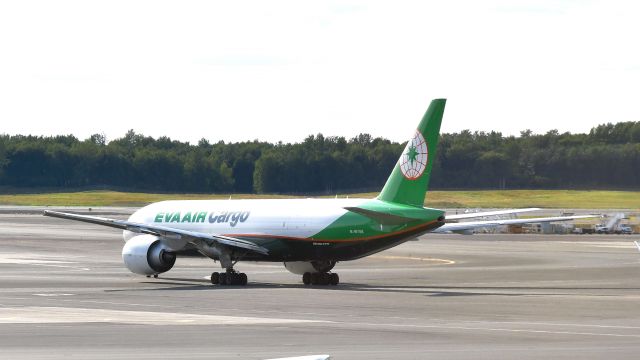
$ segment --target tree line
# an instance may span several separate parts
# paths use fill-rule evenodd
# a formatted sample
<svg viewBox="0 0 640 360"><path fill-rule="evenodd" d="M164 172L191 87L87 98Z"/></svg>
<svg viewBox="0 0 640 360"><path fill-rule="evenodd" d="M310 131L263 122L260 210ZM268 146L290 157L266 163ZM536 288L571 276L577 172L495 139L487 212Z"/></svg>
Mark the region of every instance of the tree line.
<svg viewBox="0 0 640 360"><path fill-rule="evenodd" d="M312 135L298 143L272 143L257 141L230 143L221 142L213 143L203 139L194 145L164 137L155 139L130 130L124 137L109 141L99 133L81 141L72 135L47 137L23 135L0 135L0 184L4 189L19 188L74 188L109 187L133 190L171 192L236 193L334 193L354 191L379 190L390 173L405 144L361 134L350 139L334 136ZM543 134L533 134L530 130L522 131L519 136L504 136L499 132L472 132L468 130L441 135L432 174L431 189L514 189L561 188L640 189L640 121L598 125L586 134L559 133L556 129Z"/></svg>

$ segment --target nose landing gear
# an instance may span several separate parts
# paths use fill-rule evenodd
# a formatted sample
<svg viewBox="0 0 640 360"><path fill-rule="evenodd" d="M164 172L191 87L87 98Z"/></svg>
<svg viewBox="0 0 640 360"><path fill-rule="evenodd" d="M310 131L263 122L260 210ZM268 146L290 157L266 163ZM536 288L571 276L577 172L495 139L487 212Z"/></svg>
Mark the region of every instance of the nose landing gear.
<svg viewBox="0 0 640 360"><path fill-rule="evenodd" d="M322 273L313 273L307 272L302 275L302 280L305 285L337 285L339 282L339 277L337 273L330 273L326 272Z"/></svg>

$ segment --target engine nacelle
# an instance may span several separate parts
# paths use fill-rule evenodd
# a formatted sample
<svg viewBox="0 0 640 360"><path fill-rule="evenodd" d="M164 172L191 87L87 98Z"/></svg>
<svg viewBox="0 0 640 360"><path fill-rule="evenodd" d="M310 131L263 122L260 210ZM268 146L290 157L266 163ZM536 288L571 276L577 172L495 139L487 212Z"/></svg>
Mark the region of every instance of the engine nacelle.
<svg viewBox="0 0 640 360"><path fill-rule="evenodd" d="M294 274L303 275L308 272L311 273L321 273L330 271L334 267L336 263L335 261L317 261L305 262L299 261L301 262L285 262L284 265L286 269L290 272Z"/></svg>
<svg viewBox="0 0 640 360"><path fill-rule="evenodd" d="M151 235L138 235L128 240L125 244L122 251L122 258L127 268L134 273L144 275L152 275L165 272L169 270L174 266L176 259L176 255L174 251L166 245L161 242L158 237Z"/></svg>

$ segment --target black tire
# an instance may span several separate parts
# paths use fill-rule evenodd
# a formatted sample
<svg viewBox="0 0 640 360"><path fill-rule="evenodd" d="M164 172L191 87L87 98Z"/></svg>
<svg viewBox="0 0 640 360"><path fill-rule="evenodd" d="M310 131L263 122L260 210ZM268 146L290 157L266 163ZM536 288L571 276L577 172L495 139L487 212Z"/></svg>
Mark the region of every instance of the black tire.
<svg viewBox="0 0 640 360"><path fill-rule="evenodd" d="M248 282L248 278L246 274L244 273L240 273L240 285L245 286L246 286Z"/></svg>
<svg viewBox="0 0 640 360"><path fill-rule="evenodd" d="M228 273L226 277L226 284L229 285L236 285L237 283L237 274L233 273Z"/></svg>
<svg viewBox="0 0 640 360"><path fill-rule="evenodd" d="M215 285L220 283L220 274L217 272L213 272L211 275L211 283Z"/></svg>
<svg viewBox="0 0 640 360"><path fill-rule="evenodd" d="M306 285L310 285L311 283L311 273L307 272L305 272L302 277L303 284Z"/></svg>
<svg viewBox="0 0 640 360"><path fill-rule="evenodd" d="M335 286L339 284L339 277L337 273L331 273L330 276L330 284Z"/></svg>
<svg viewBox="0 0 640 360"><path fill-rule="evenodd" d="M321 278L321 285L325 286L330 284L330 274L328 273L322 273Z"/></svg>
<svg viewBox="0 0 640 360"><path fill-rule="evenodd" d="M310 281L311 285L318 285L320 281L320 275L322 274L316 273L311 273L310 277Z"/></svg>
<svg viewBox="0 0 640 360"><path fill-rule="evenodd" d="M227 283L227 274L225 273L220 273L219 276L219 282L217 282L221 285L226 285Z"/></svg>

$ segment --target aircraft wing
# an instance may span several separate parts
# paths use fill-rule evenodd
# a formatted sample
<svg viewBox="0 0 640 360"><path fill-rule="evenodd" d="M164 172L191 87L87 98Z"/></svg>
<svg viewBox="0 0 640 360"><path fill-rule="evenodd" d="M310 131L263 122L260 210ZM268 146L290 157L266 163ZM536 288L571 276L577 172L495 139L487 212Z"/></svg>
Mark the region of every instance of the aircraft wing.
<svg viewBox="0 0 640 360"><path fill-rule="evenodd" d="M522 209L516 209L502 210L483 212L476 212L459 214L451 215L447 215L446 218L448 220L456 220L480 217L502 215L515 214L520 213L541 210L540 208L524 208Z"/></svg>
<svg viewBox="0 0 640 360"><path fill-rule="evenodd" d="M436 233L461 232L475 229L476 228L501 226L502 225L512 225L534 223L542 223L564 221L585 218L590 218L599 217L599 215L581 215L577 216L571 216L549 217L537 218L515 219L493 220L464 222L456 223L447 223L431 232ZM451 217L447 217L448 221Z"/></svg>
<svg viewBox="0 0 640 360"><path fill-rule="evenodd" d="M210 244L216 244L257 252L263 254L268 254L268 250L251 242L227 236L216 234L211 234L178 229L170 227L146 224L93 216L83 215L45 210L43 215L54 217L85 222L112 227L137 233L151 234L173 242L182 240L185 243L191 240L196 239L202 240Z"/></svg>

